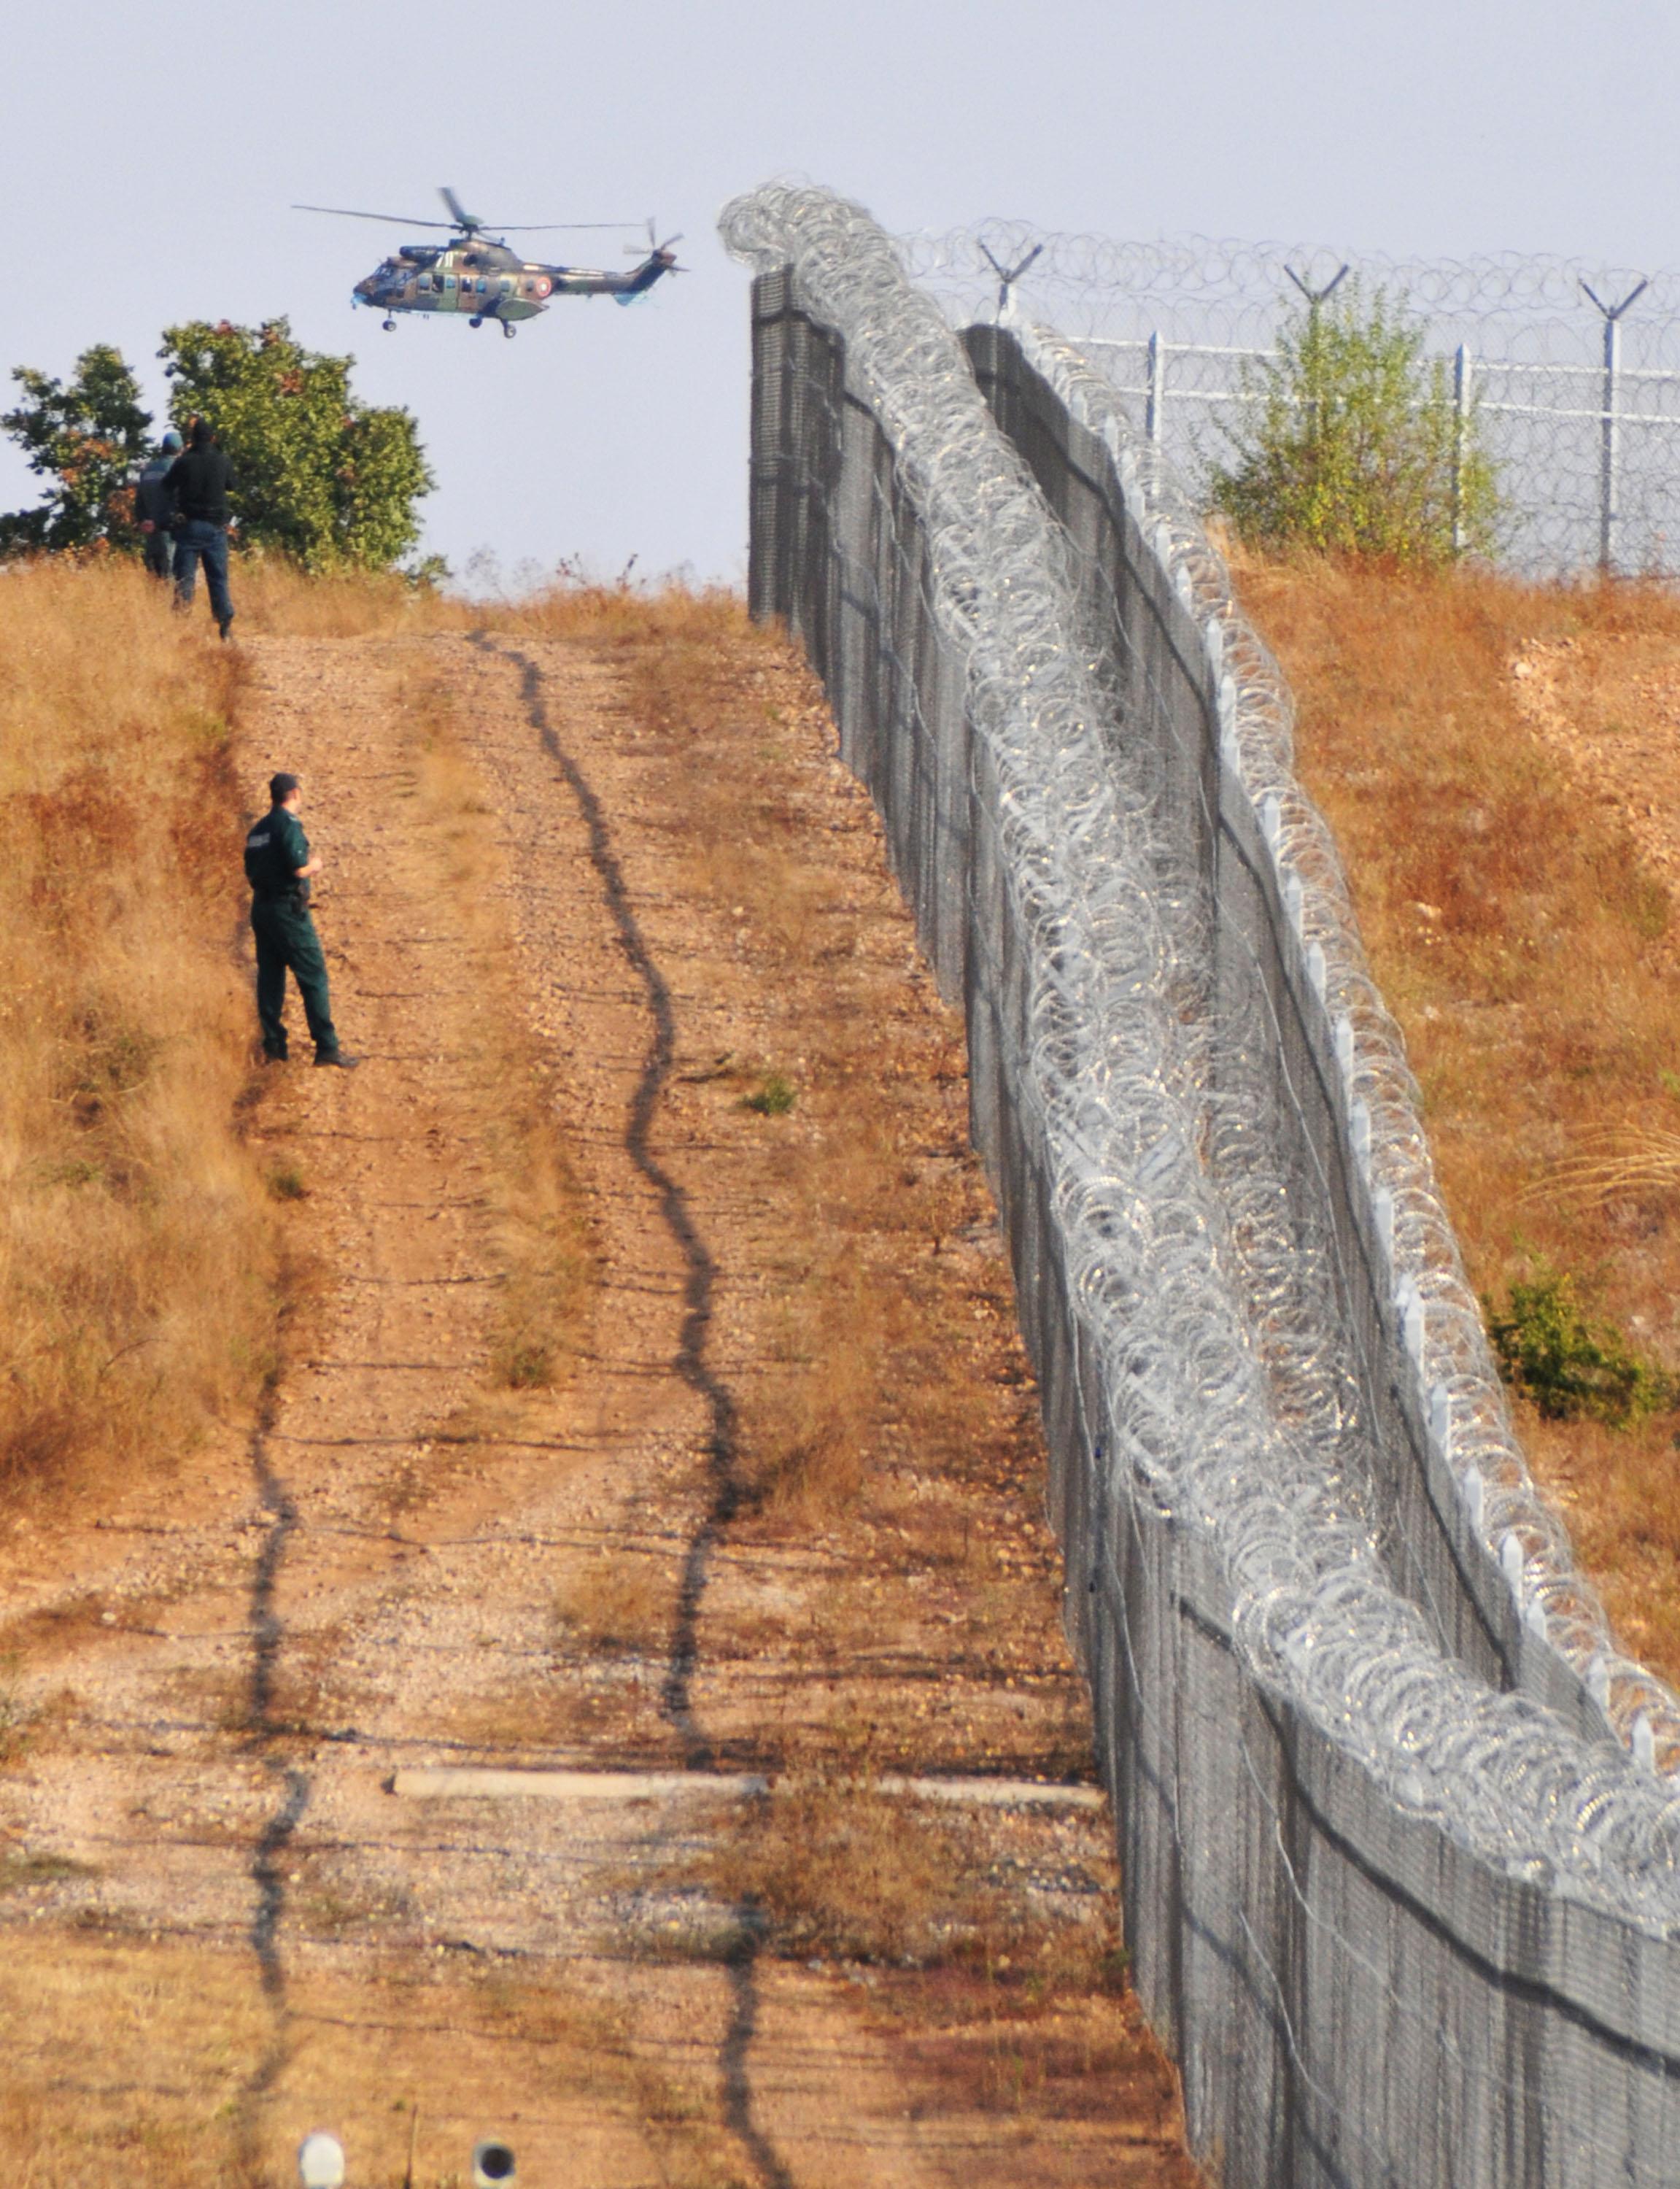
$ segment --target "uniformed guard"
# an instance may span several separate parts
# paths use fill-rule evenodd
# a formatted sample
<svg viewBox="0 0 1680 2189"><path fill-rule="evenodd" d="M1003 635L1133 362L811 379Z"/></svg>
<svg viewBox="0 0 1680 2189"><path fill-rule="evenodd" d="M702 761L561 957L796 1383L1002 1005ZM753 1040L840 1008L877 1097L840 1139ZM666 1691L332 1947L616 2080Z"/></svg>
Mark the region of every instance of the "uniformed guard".
<svg viewBox="0 0 1680 2189"><path fill-rule="evenodd" d="M331 1018L324 958L309 908L310 881L323 863L311 857L307 837L296 816L302 800L299 778L283 772L270 778L271 811L247 834L244 868L253 892L251 918L257 950L257 1004L265 1055L272 1061L285 1061L289 1044L283 1015L286 972L290 969L301 995L318 1066L353 1069L358 1061L343 1053Z"/></svg>

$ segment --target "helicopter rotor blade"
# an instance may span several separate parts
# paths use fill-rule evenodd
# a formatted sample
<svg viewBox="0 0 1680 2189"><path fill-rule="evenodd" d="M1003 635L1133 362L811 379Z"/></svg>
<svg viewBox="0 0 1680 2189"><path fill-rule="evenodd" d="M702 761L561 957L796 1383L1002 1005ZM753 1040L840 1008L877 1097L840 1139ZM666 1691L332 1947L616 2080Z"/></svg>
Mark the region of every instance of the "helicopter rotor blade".
<svg viewBox="0 0 1680 2189"><path fill-rule="evenodd" d="M392 216L356 209L334 208L295 203L291 209L309 211L317 213L379 221L414 228L448 229L454 223L420 219L411 219L403 216Z"/></svg>
<svg viewBox="0 0 1680 2189"><path fill-rule="evenodd" d="M475 231L483 224L466 212L451 187L440 187L439 194L451 214L456 226L469 233Z"/></svg>

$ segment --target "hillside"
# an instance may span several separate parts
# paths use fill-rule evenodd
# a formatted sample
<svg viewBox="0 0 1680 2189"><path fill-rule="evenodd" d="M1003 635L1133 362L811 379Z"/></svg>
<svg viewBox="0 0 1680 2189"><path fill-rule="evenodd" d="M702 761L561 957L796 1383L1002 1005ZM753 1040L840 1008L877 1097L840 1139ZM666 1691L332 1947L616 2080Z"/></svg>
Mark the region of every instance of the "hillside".
<svg viewBox="0 0 1680 2189"><path fill-rule="evenodd" d="M800 665L730 601L564 593L468 632L464 614L375 587L249 585L236 653L176 622L134 573L8 575L8 691L50 696L1 790L14 851L0 905L37 1092L7 1112L6 1421L65 1390L55 1442L13 1442L0 1498L0 2145L22 2176L178 2185L284 2180L305 2130L335 2127L359 2182L459 2181L474 2134L507 2132L525 2178L581 2184L1187 2184L1173 2079L1125 1987L1111 1850L1042 1503L1043 1443L990 1202L967 1145L961 1031L922 970L869 802L832 757L832 729ZM238 851L242 815L276 766L302 773L339 1027L366 1062L352 1078L253 1061ZM983 1808L892 1791L882 1777L926 1772L1052 1782L1050 1799ZM708 1786L716 1771L778 1773L770 1797ZM448 1780L437 1772L538 1768L559 1779Z"/></svg>
<svg viewBox="0 0 1680 2189"><path fill-rule="evenodd" d="M1404 1032L1446 1198L1476 1289L1502 1311L1512 1285L1566 1272L1590 1320L1615 1326L1629 1351L1669 1372L1680 1368L1680 1197L1662 1175L1666 1139L1680 1131L1680 931L1672 891L1680 875L1680 601L1654 587L1525 588L1486 574L1420 578L1246 559L1236 569L1243 603L1277 654L1297 697L1299 772L1336 831L1375 974ZM1566 1519L1624 1645L1680 1683L1680 1414L1666 1407L1621 1428L1588 1419L1550 1420L1519 1397L1519 1423L1535 1473Z"/></svg>

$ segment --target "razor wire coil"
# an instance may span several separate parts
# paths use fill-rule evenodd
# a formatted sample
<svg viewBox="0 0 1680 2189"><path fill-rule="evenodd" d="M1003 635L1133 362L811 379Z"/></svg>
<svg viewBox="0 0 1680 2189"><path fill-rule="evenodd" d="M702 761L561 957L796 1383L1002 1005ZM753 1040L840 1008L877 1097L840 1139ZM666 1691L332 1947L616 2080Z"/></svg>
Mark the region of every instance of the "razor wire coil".
<svg viewBox="0 0 1680 2189"><path fill-rule="evenodd" d="M1232 1286L1231 1220L1198 1155L1204 1125L1186 1096L1198 1078L1197 1037L1165 1006L1193 937L1164 919L1153 879L1173 858L1152 834L1147 789L1125 781L1099 733L1102 704L1076 639L1072 558L1018 463L997 439L939 309L910 285L888 240L865 212L820 191L775 187L731 204L720 223L731 250L760 269L791 263L810 309L846 338L848 365L878 417L928 539L928 605L946 641L964 654L971 710L998 780L1006 880L1033 950L1023 1044L1082 1321L1102 1341L1113 1442L1166 1508L1192 1513L1221 1544L1243 1644L1395 1791L1418 1789L1445 1825L1491 1859L1530 1867L1663 1932L1680 1920L1680 1799L1617 1749L1580 1741L1525 1698L1491 1692L1446 1659L1378 1561L1358 1485L1273 1404L1248 1313ZM1536 1496L1514 1441L1434 1181L1398 1038L1363 967L1333 846L1293 776L1288 696L1266 650L1232 610L1221 564L1159 452L1137 447L1116 405L1107 420L1121 475L1199 619L1219 619L1224 670L1237 684L1237 739L1245 785L1258 806L1275 800L1279 867L1300 876L1305 930L1325 953L1330 1008L1355 1028L1354 1094L1369 1111L1372 1174L1391 1199L1393 1255L1424 1302L1428 1378L1449 1392L1455 1464L1481 1470L1486 1533L1521 1543L1523 1593L1543 1604L1559 1642L1607 1666L1613 1717L1637 1703L1680 1745L1680 1715L1658 1682L1611 1651L1600 1612L1569 1561L1566 1539ZM1045 337L1038 353L1095 416L1108 392L1072 351Z"/></svg>

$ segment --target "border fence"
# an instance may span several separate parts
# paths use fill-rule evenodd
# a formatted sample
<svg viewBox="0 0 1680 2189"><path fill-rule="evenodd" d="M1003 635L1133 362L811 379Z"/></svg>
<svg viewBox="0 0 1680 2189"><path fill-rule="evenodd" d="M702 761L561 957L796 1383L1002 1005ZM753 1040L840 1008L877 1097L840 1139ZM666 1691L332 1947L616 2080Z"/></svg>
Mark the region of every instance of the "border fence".
<svg viewBox="0 0 1680 2189"><path fill-rule="evenodd" d="M907 263L961 324L981 313L1043 317L1084 340L1098 370L1135 404L1145 432L1200 494L1215 467L1229 462L1248 408L1257 401L1279 323L1350 279L1413 312L1452 404L1461 444L1469 431L1495 467L1503 510L1497 529L1499 557L1525 574L1558 577L1594 568L1636 576L1680 571L1680 274L1633 271L1555 258L1507 257L1448 263L1402 261L1308 246L1185 239L1156 245L1040 233L1020 223L994 222L970 231L904 239Z"/></svg>
<svg viewBox="0 0 1680 2189"><path fill-rule="evenodd" d="M1227 2184L1655 2184L1672 2178L1680 2098L1680 1709L1661 1685L1619 1655L1522 1463L1436 1191L1398 1039L1365 970L1333 846L1291 773L1288 697L1165 463L1077 346L1040 328L952 330L866 214L821 190L769 188L724 210L724 239L754 268L751 604L800 636L831 697L846 759L871 788L939 978L967 1010L974 1136L995 1182L1045 1410L1070 1624L1092 1688L1100 1762L1114 1804L1134 1982L1181 2071L1192 2148Z"/></svg>

